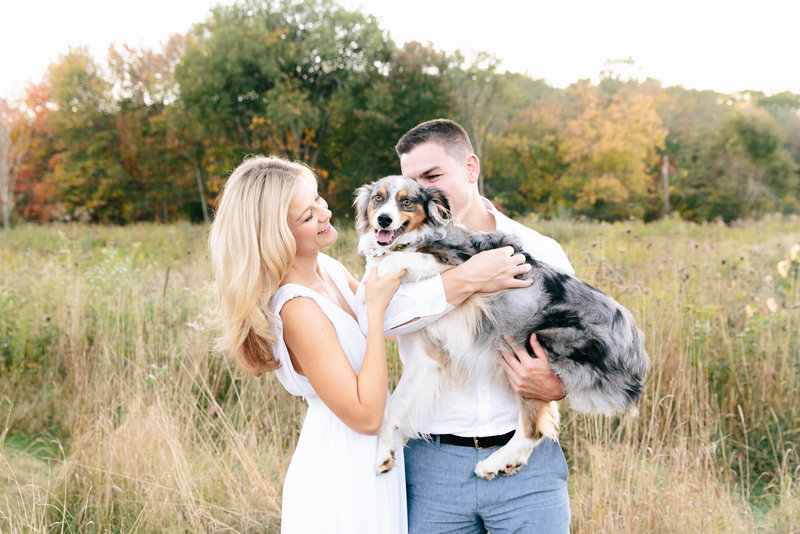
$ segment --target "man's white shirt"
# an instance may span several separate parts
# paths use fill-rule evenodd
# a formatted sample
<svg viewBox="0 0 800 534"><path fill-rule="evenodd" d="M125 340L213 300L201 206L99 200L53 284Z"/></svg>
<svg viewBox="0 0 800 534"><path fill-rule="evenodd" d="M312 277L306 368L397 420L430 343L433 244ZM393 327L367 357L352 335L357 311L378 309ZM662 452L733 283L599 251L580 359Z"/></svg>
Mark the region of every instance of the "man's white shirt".
<svg viewBox="0 0 800 534"><path fill-rule="evenodd" d="M515 429L518 422L518 409L513 392L506 383L499 383L492 377L487 377L473 384L459 385L448 385L439 395L436 410L422 430L427 434L453 434L463 436L487 436L503 434ZM405 363L407 355L413 344L409 342L409 334L431 323L454 308L447 303L441 276L437 276L417 282L403 283L395 294L385 314L385 335L396 336L400 358ZM522 242L523 250L536 259L573 275L574 271L562 248L556 241L516 222L496 210L487 199L483 199L487 208L495 217L496 229L514 235ZM359 313L359 321L366 332L366 313Z"/></svg>

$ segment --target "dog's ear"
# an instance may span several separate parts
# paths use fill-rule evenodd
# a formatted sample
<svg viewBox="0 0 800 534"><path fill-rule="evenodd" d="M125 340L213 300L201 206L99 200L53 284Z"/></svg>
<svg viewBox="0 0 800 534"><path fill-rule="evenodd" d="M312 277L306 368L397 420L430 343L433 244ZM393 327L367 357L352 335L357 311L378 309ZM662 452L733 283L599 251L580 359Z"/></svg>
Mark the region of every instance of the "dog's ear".
<svg viewBox="0 0 800 534"><path fill-rule="evenodd" d="M442 191L434 186L423 189L428 197L425 207L427 217L434 221L440 225L445 225L452 219L452 215L448 200Z"/></svg>
<svg viewBox="0 0 800 534"><path fill-rule="evenodd" d="M367 211L372 193L377 182L373 182L373 183L362 186L355 191L355 196L353 204L356 212L355 217L356 230L360 235L369 229L370 225L368 218Z"/></svg>

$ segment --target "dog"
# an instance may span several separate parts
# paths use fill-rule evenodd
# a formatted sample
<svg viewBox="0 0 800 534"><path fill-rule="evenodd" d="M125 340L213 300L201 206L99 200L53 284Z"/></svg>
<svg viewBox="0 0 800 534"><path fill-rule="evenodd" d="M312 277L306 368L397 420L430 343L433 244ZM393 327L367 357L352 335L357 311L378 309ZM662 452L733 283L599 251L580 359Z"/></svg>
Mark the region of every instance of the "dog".
<svg viewBox="0 0 800 534"><path fill-rule="evenodd" d="M377 473L388 472L394 465L394 444L399 443L397 432L406 437L427 437L419 430L434 407L438 393L450 383L467 383L480 376L492 377L510 388L500 362L505 333L518 345L531 350L529 339L533 332L547 353L551 368L563 383L572 409L588 413L636 413L649 363L643 336L629 311L603 292L576 277L537 260L525 253L517 239L501 231L475 232L453 221L446 195L434 187L423 188L413 180L402 176L389 176L357 189L354 202L360 253L367 258L368 265L378 265L379 275L406 269L403 281L424 279L460 264L479 252L509 245L524 255L532 270L519 277L533 279L533 285L490 293L477 293L432 323L410 335L414 350L410 350L400 379L388 405L379 436ZM510 441L474 467L476 475L486 479L513 474L524 465L535 446L545 437L557 440L559 417L557 402L543 402L516 396L520 413L518 426Z"/></svg>

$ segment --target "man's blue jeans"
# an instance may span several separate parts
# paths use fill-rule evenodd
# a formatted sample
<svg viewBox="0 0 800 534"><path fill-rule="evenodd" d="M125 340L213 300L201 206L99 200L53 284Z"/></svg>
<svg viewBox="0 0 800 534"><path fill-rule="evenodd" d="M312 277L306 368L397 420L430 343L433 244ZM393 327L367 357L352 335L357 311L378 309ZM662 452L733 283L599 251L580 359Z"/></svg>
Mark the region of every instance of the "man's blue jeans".
<svg viewBox="0 0 800 534"><path fill-rule="evenodd" d="M508 533L569 534L570 511L567 484L567 467L563 453L556 442L545 438L533 451L526 466L510 477L499 476L490 481L477 477L473 471L476 463L488 456L498 448L485 449L441 444L436 440L411 439L404 448L410 534L453 533L484 533L499 534Z"/></svg>

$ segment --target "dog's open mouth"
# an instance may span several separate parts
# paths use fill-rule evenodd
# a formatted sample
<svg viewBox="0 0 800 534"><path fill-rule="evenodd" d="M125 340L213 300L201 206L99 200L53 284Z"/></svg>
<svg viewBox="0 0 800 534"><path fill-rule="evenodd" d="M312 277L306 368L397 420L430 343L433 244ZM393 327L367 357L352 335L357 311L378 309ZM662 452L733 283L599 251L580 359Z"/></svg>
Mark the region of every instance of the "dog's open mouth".
<svg viewBox="0 0 800 534"><path fill-rule="evenodd" d="M409 222L405 222L402 226L393 231L387 230L376 230L376 239L378 244L382 246L386 246L392 244L397 237L404 233Z"/></svg>

